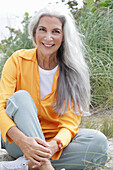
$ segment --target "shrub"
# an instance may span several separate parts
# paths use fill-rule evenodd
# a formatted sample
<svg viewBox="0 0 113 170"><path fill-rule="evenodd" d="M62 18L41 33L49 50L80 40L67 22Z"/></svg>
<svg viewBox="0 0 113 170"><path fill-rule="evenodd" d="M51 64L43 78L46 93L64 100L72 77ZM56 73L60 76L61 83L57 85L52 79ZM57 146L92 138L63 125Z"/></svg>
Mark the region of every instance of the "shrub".
<svg viewBox="0 0 113 170"><path fill-rule="evenodd" d="M0 46L0 51L2 54L0 55L4 55L4 57L1 62L0 65L0 73L2 69L4 64L7 59L8 58L17 50L21 49L25 49L23 48L28 49L33 48L33 44L31 40L29 39L28 30L28 26L30 19L31 18L27 12L26 12L24 16L24 18L22 22L22 24L23 30L17 29L19 30L15 30L15 28L11 28L7 26L6 28L9 30L10 34L9 38L7 39L2 40Z"/></svg>
<svg viewBox="0 0 113 170"><path fill-rule="evenodd" d="M97 110L97 107L107 109L112 109L113 107L113 19L112 21L113 15L113 10L108 7L104 7L102 8L98 8L92 12L87 9L89 8L85 8L75 13L75 17L77 20L78 29L82 32L81 33L85 35L84 42L86 44L86 48L88 52L87 54L88 56L88 64L90 69L91 87L91 92L92 96L91 103L92 108L96 108ZM78 18L76 17L79 16Z"/></svg>

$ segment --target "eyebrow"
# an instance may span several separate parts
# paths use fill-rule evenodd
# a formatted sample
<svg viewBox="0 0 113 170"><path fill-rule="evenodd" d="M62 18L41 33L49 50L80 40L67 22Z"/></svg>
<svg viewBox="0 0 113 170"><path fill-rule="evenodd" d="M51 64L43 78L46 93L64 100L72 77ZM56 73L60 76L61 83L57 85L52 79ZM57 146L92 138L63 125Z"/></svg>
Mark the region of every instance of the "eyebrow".
<svg viewBox="0 0 113 170"><path fill-rule="evenodd" d="M38 26L40 27L47 28L43 26L42 26Z"/></svg>
<svg viewBox="0 0 113 170"><path fill-rule="evenodd" d="M53 30L57 30L62 31L60 28L53 28ZM39 25L39 28L45 28L46 30L46 27Z"/></svg>

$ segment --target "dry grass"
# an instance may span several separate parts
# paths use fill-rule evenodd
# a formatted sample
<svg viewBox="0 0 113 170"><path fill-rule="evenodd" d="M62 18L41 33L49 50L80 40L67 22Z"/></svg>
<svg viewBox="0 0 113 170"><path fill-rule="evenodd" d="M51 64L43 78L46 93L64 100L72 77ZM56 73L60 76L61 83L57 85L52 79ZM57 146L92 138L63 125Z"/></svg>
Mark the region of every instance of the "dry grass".
<svg viewBox="0 0 113 170"><path fill-rule="evenodd" d="M106 126L106 124L112 126L112 128L113 130L113 110L111 110L107 111L94 113L90 116L88 117L82 117L82 121L80 127L81 128L90 128L100 130L103 132L106 130L107 131L109 131L111 128L110 126L110 128ZM107 133L105 134L107 137L110 138L108 137L113 137L113 136L109 136L111 135L107 136L106 134L109 134L109 132L105 132Z"/></svg>

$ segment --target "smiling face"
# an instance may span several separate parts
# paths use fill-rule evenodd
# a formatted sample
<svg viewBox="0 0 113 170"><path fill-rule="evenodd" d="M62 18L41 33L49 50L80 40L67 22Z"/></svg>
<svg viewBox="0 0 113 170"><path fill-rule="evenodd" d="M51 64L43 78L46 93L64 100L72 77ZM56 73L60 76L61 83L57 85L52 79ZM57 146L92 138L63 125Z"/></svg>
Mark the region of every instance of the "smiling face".
<svg viewBox="0 0 113 170"><path fill-rule="evenodd" d="M55 56L56 58L57 52L58 50L61 45L63 37L62 23L61 22L57 17L45 16L44 16L40 18L36 31L35 38L38 50L38 57L39 55L48 56Z"/></svg>

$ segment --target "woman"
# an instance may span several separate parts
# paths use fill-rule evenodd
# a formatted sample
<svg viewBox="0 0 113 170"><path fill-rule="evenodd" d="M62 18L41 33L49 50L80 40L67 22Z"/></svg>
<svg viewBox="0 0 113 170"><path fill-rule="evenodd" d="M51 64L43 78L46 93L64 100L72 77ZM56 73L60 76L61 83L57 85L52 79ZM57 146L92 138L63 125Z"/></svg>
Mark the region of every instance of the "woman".
<svg viewBox="0 0 113 170"><path fill-rule="evenodd" d="M8 169L13 169L15 163L15 169L22 169L27 160L27 162L29 169L49 170L65 168L70 170L81 169L100 166L105 164L107 159L107 151L108 145L106 137L99 131L88 129L78 129L82 115L88 115L89 111L90 89L88 68L84 60L83 47L79 34L76 29L73 17L67 8L60 4L49 4L38 12L32 19L29 26L29 32L36 47L35 49L16 51L7 61L3 70L0 85L0 125L2 136L2 148L5 148L12 157L16 158L20 157L16 161L8 162L2 162L2 166Z"/></svg>

